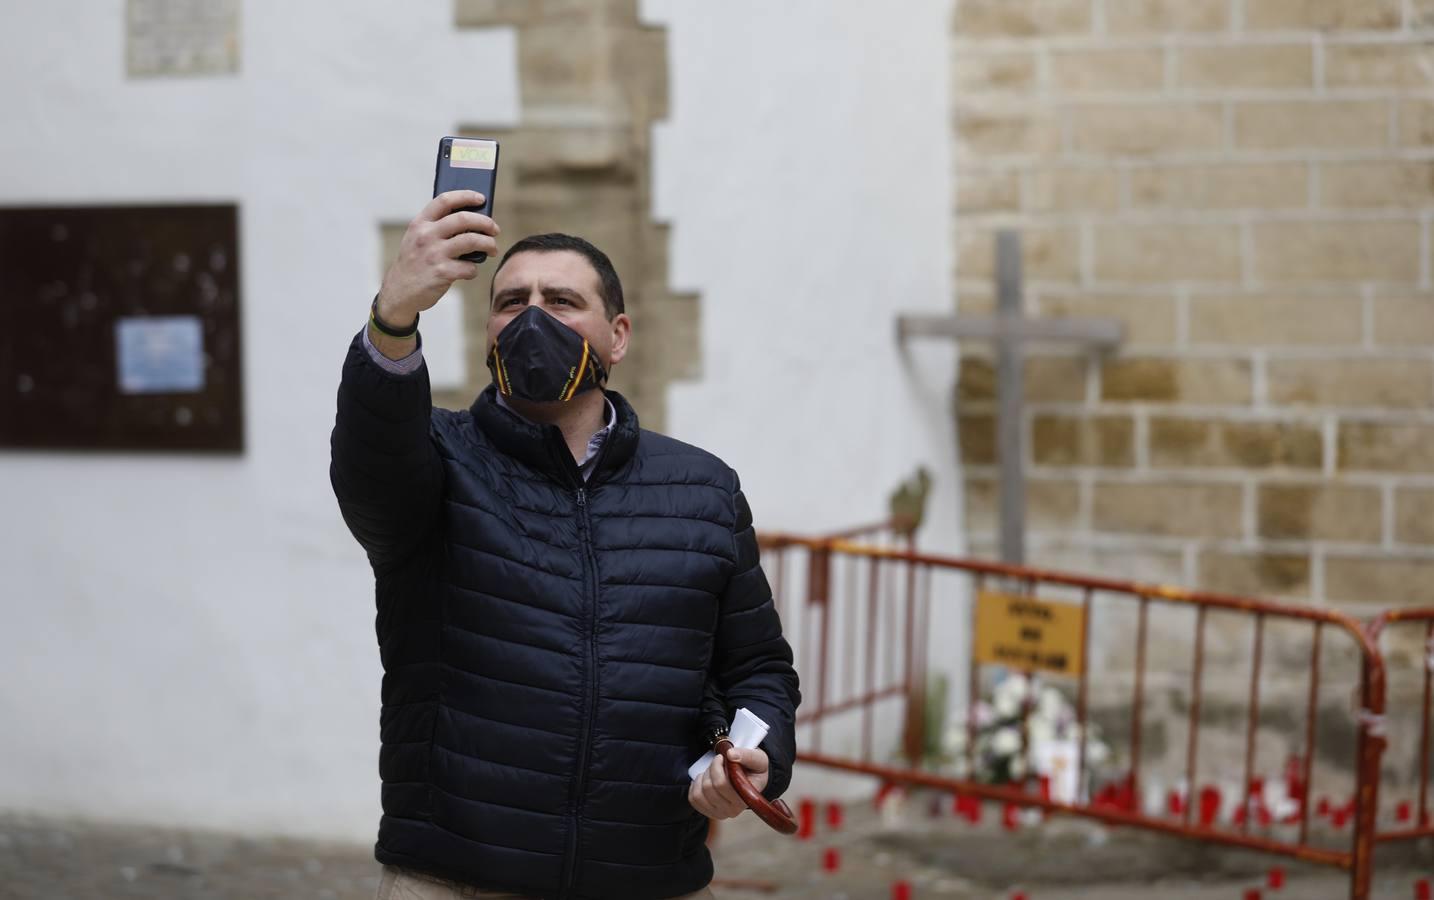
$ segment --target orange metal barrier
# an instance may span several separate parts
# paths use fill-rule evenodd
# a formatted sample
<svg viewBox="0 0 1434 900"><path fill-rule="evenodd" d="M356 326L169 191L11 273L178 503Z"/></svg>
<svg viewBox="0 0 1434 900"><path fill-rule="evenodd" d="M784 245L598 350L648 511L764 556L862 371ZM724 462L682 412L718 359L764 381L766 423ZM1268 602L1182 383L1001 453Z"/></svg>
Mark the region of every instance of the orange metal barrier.
<svg viewBox="0 0 1434 900"><path fill-rule="evenodd" d="M896 546L874 547L839 539L762 534L763 562L772 579L775 599L802 676L804 701L798 716L800 762L875 777L886 783L933 788L955 794L1285 856L1348 870L1351 899L1369 897L1376 829L1386 687L1384 661L1369 630L1350 617L1330 610L918 553ZM974 615L977 593L991 587L1032 597L1043 591L1084 609L1080 640L1085 661L1092 660L1092 613L1130 612L1136 619L1133 671L1099 672L1084 664L1074 684L1080 750L1076 782L1085 786L1092 769L1086 755L1092 679L1110 675L1121 688L1129 676L1131 722L1127 769L1119 783L1097 792L1093 785L1072 803L1033 790L1031 780L1000 785L952 775L923 763L926 684L932 652L951 652L952 635L932 632L932 611L954 603L963 618ZM1252 637L1240 805L1231 823L1196 814L1197 786L1210 775L1200 770L1201 707L1207 656L1207 620L1216 615L1249 622ZM1150 615L1156 606L1188 610L1193 619L1187 741L1180 771L1186 786L1183 804L1156 815L1142 799L1142 715L1145 708ZM1255 770L1267 628L1308 632L1309 660L1298 771L1290 776L1303 786L1296 811L1276 821L1254 816L1260 782ZM1354 776L1349 840L1311 832L1313 763L1321 717L1321 673L1337 660L1351 660L1357 671L1346 679L1327 679L1323 689L1348 687L1355 702L1347 712L1347 768ZM877 723L894 715L902 730L902 760L877 759L874 738L893 729ZM977 702L983 667L970 659L966 753L974 753ZM1394 840L1431 834L1421 787L1419 829L1378 839ZM1429 740L1429 677L1426 670L1423 728ZM1171 660L1155 660L1156 674L1169 674ZM841 750L829 747L834 732L846 740ZM1434 613L1426 617L1426 632L1434 637Z"/></svg>
<svg viewBox="0 0 1434 900"><path fill-rule="evenodd" d="M1377 831L1375 838L1376 843L1393 843L1434 836L1429 807L1429 797L1431 737L1431 690L1434 680L1434 609L1403 609L1383 613L1370 624L1369 633L1377 647L1382 640L1396 636L1414 637L1418 641L1414 657L1418 664L1422 700L1417 715L1417 757L1415 761L1414 798L1406 797L1394 801L1394 826L1388 830ZM1414 736L1403 730L1406 719L1392 720L1385 726L1400 746L1413 746ZM1390 671L1390 678L1411 674L1400 668Z"/></svg>

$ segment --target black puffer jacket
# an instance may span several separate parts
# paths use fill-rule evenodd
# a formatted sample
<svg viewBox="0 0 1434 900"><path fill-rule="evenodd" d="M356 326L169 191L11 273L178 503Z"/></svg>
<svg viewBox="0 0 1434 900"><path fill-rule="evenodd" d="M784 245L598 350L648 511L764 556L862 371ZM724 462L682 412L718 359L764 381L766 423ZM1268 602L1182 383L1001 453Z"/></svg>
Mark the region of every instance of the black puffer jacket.
<svg viewBox="0 0 1434 900"><path fill-rule="evenodd" d="M633 410L620 395L609 391L618 418L589 480L584 483L557 427L533 425L497 405L491 388L464 412L432 408L426 366L409 375L392 375L371 360L358 335L345 361L332 440L331 481L348 527L367 552L376 577L378 638L383 666L380 767L383 810L376 859L492 889L552 898L668 898L700 890L712 877L706 818L689 805L687 766L705 750L700 735L713 718L745 705L772 726L763 746L771 761L769 799L785 791L795 753L793 720L799 697L797 677L758 557L750 514L734 471L708 453L639 427ZM704 702L704 694L725 697L725 710Z"/></svg>

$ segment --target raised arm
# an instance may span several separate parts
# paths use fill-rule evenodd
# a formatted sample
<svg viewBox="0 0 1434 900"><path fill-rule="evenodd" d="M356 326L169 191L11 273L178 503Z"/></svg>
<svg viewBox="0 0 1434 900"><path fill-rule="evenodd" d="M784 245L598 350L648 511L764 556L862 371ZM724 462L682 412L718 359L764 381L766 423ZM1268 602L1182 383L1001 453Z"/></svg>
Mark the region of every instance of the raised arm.
<svg viewBox="0 0 1434 900"><path fill-rule="evenodd" d="M344 364L331 443L331 483L346 523L368 555L376 574L400 564L436 523L443 490L443 469L429 432L432 407L428 372L421 355L419 335L393 338L371 321L352 341ZM496 254L497 225L487 216L454 210L483 204L482 195L457 190L433 198L410 224L374 304L376 315L390 330L403 331L414 325L420 313L436 304L456 280L476 277L478 266L456 258L476 250Z"/></svg>

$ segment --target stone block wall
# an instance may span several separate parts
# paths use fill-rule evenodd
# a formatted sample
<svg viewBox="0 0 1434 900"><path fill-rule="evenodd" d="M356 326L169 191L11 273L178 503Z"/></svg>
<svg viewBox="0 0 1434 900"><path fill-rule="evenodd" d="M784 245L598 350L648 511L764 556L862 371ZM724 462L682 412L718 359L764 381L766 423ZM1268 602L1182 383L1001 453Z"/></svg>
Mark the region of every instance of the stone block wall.
<svg viewBox="0 0 1434 900"><path fill-rule="evenodd" d="M993 232L1015 226L1025 237L1028 316L1115 316L1128 326L1127 344L1105 358L1047 349L1027 361L1026 427L1032 560L1084 569L1114 558L1126 577L1326 604L1363 614L1382 607L1434 603L1434 304L1430 254L1434 192L1434 3L1428 0L957 0L951 56L959 312L986 312L992 307ZM973 549L994 553L995 455L993 370L987 348L966 345L956 399Z"/></svg>
<svg viewBox="0 0 1434 900"><path fill-rule="evenodd" d="M668 85L665 31L640 22L636 0L455 0L455 25L460 28L510 26L516 28L522 120L513 130L466 122L456 133L496 137L502 144L495 216L504 230L499 250L521 236L550 231L568 232L589 239L611 258L623 282L627 311L635 323L631 352L613 374L612 386L629 397L646 428L664 428L666 384L697 375L700 357L698 297L671 292L667 278L667 228L650 219L651 124L666 115ZM439 405L465 407L489 380L484 360L491 261L477 280L463 284L472 386L434 399Z"/></svg>
<svg viewBox="0 0 1434 900"><path fill-rule="evenodd" d="M1434 217L1434 3L1429 0L955 0L951 57L958 312L983 313L992 309L993 233L1018 228L1025 239L1027 316L1111 316L1126 323L1127 343L1106 357L1044 348L1026 361L1029 560L1051 567L1327 606L1364 618L1390 606L1434 605L1434 285L1431 281L1431 221ZM1158 604L1150 619L1142 726L1146 772L1168 784L1183 774L1188 732L1194 616ZM1242 771L1254 632L1248 617L1211 616L1202 709L1201 779ZM993 368L989 349L974 343L964 348L955 399L972 551L994 556L996 492ZM1302 746L1310 630L1282 626L1266 628L1256 773L1270 775ZM1347 790L1354 730L1349 692L1359 673L1352 642L1329 632L1324 647L1316 768ZM1389 633L1391 727L1385 787L1405 786L1415 771L1423 651L1422 628ZM1094 625L1096 665L1112 676L1092 691L1093 710L1117 748L1130 742L1135 623L1130 611L1111 608Z"/></svg>

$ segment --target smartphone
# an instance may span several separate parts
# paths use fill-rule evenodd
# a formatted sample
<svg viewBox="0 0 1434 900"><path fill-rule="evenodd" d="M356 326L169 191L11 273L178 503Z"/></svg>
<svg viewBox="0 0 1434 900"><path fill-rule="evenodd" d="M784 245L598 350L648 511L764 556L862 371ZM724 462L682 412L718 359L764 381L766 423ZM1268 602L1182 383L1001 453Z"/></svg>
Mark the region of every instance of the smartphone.
<svg viewBox="0 0 1434 900"><path fill-rule="evenodd" d="M485 139L444 136L440 142L436 164L433 196L453 190L472 190L483 194L486 203L480 207L466 207L462 210L492 216L499 150L498 141ZM476 263L483 263L488 256L482 252L472 252L458 258Z"/></svg>

